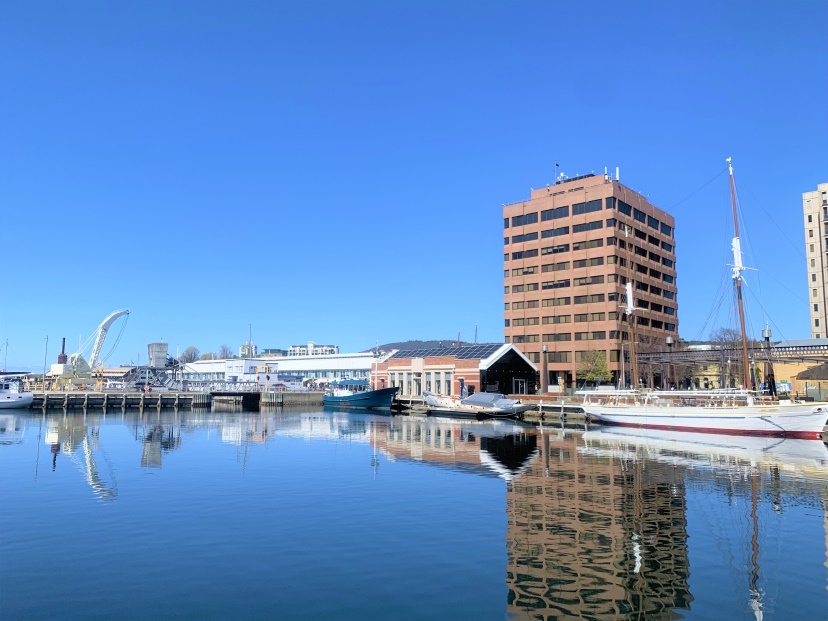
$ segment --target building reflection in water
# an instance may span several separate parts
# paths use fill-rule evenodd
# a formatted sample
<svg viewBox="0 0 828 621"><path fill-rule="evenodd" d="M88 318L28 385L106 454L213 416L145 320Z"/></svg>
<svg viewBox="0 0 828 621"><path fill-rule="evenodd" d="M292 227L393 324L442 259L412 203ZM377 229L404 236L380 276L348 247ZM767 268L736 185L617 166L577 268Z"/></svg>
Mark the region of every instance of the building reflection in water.
<svg viewBox="0 0 828 621"><path fill-rule="evenodd" d="M507 614L516 619L682 619L691 606L687 492L692 489L697 499L709 497L711 506L722 501L728 508L722 513L712 513L706 502L694 507L694 513L717 530L711 537L729 547L723 564L736 570L725 590L736 589L736 598L759 620L771 608L763 601L760 508L764 502L778 515L788 505L817 506L824 511L828 494L828 448L820 441L725 436L606 427L579 434L540 430L539 455L520 476L511 481L507 490L508 524Z"/></svg>
<svg viewBox="0 0 828 621"><path fill-rule="evenodd" d="M537 452L535 431L533 427L514 422L497 420L481 421L433 417L395 417L386 424L376 427L372 443L393 459L408 459L432 463L492 476L500 476L509 480L526 467Z"/></svg>
<svg viewBox="0 0 828 621"><path fill-rule="evenodd" d="M0 445L23 444L25 426L21 418L14 414L0 413Z"/></svg>
<svg viewBox="0 0 828 621"><path fill-rule="evenodd" d="M174 450L180 446L180 429L171 425L167 426L160 424L152 425L141 438L143 445L141 461L141 466L149 468L160 468L162 465L162 452L168 452Z"/></svg>
<svg viewBox="0 0 828 621"><path fill-rule="evenodd" d="M679 619L676 609L686 609L692 599L688 586L689 571L684 490L681 474L642 468L641 462L631 463L615 459L598 460L580 455L578 436L552 432L539 435L539 455L520 476L512 480L507 491L508 614L535 619L630 618Z"/></svg>

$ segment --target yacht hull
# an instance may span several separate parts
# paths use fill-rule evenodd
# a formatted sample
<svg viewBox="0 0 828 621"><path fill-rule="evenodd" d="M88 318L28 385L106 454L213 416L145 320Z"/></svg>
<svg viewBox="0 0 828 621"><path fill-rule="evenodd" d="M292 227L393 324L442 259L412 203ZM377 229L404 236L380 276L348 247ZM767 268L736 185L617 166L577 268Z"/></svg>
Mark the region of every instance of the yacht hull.
<svg viewBox="0 0 828 621"><path fill-rule="evenodd" d="M4 392L0 394L0 409L13 409L26 408L30 407L33 400L33 393L29 392Z"/></svg>
<svg viewBox="0 0 828 621"><path fill-rule="evenodd" d="M601 423L641 427L715 433L782 436L807 439L819 439L828 420L828 404L759 405L735 407L705 407L687 406L665 407L661 406L583 403L583 410L590 418Z"/></svg>

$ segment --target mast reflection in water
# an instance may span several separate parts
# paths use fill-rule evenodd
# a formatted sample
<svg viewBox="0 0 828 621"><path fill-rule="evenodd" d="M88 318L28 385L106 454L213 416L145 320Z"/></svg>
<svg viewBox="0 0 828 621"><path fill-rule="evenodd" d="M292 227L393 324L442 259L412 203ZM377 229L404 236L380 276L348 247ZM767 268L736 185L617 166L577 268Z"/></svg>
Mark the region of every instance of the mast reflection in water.
<svg viewBox="0 0 828 621"><path fill-rule="evenodd" d="M825 502L828 497L828 451L822 442L599 428L589 430L539 429L521 423L320 412L156 412L5 414L0 423L0 472L4 494L0 546L0 613L9 619L153 619L161 617L212 619L434 619L807 619L828 617Z"/></svg>

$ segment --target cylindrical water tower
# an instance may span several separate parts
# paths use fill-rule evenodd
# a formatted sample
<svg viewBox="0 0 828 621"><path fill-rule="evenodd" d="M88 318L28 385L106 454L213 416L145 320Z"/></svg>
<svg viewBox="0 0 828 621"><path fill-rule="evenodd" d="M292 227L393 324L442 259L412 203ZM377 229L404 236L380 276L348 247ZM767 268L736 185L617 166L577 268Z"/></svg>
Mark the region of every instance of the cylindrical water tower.
<svg viewBox="0 0 828 621"><path fill-rule="evenodd" d="M161 342L156 343L150 343L148 346L148 359L149 361L148 366L152 368L164 368L167 362L168 344Z"/></svg>

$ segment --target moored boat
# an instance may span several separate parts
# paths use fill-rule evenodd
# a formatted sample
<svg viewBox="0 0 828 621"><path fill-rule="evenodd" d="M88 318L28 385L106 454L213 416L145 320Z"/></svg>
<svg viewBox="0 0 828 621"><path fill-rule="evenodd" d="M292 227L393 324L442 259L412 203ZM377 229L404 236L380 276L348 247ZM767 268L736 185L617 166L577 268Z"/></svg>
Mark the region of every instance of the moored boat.
<svg viewBox="0 0 828 621"><path fill-rule="evenodd" d="M592 420L611 424L712 433L783 436L807 439L819 439L828 420L828 404L764 399L746 390L712 390L708 391L655 391L647 393L635 391L619 391L612 393L601 391L581 391L584 397L583 410Z"/></svg>
<svg viewBox="0 0 828 621"><path fill-rule="evenodd" d="M676 430L733 434L785 436L807 439L820 439L828 420L828 403L800 402L778 399L775 394L775 381L768 382L771 388L767 397L748 389L756 383L750 372L751 364L748 354L742 291L742 272L747 268L743 265L737 213L735 182L730 158L728 158L734 234L731 246L733 257L731 268L740 327L742 362L742 386L738 389L692 391L659 391L647 392L636 389L613 391L582 391L584 398L583 411L594 420L605 423ZM624 310L630 332L630 348L633 379L638 382L635 329L636 321L630 266L633 259L629 259ZM773 373L769 358L770 378Z"/></svg>
<svg viewBox="0 0 828 621"><path fill-rule="evenodd" d="M390 409L400 387L383 388L372 390L366 380L339 380L332 383L329 393L323 396L323 405L329 407L371 409Z"/></svg>
<svg viewBox="0 0 828 621"><path fill-rule="evenodd" d="M33 400L33 393L31 392L22 390L19 379L6 377L0 380L0 409L22 408L26 408L30 406Z"/></svg>
<svg viewBox="0 0 828 621"><path fill-rule="evenodd" d="M444 414L457 417L496 418L518 417L526 411L535 407L530 404L522 404L520 400L510 399L499 393L477 393L462 399L455 396L437 395L427 391L423 393L429 413Z"/></svg>

